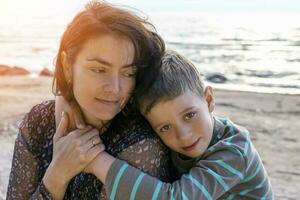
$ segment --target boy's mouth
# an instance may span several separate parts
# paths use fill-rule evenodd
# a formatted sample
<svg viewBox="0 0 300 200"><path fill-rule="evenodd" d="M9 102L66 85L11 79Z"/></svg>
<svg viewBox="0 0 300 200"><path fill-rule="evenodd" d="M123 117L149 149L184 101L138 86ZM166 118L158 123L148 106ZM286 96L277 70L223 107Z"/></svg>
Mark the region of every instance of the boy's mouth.
<svg viewBox="0 0 300 200"><path fill-rule="evenodd" d="M200 138L198 138L192 145L184 147L181 148L186 151L190 151L194 150L194 149L200 140Z"/></svg>

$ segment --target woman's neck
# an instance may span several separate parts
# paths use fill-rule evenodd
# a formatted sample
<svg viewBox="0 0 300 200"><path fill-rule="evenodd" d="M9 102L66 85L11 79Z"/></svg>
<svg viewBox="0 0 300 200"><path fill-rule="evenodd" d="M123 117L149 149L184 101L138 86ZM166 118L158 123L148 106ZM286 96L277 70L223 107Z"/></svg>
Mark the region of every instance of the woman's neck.
<svg viewBox="0 0 300 200"><path fill-rule="evenodd" d="M89 115L85 113L82 114L84 114L85 122L90 125L98 129L100 134L104 133L107 129L108 126L111 122L111 120L101 120L95 117Z"/></svg>

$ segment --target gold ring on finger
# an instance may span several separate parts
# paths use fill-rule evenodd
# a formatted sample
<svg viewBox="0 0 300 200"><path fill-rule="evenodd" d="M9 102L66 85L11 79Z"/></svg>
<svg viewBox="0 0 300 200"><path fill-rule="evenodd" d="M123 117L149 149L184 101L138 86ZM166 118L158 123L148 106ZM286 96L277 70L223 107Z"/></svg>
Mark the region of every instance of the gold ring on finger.
<svg viewBox="0 0 300 200"><path fill-rule="evenodd" d="M96 144L93 138L92 140L92 147L96 146Z"/></svg>

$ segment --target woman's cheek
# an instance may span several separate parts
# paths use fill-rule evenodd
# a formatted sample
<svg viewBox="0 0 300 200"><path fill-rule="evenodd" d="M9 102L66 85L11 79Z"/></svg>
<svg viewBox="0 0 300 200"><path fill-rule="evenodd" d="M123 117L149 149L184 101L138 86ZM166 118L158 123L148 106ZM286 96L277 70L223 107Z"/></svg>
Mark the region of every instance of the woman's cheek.
<svg viewBox="0 0 300 200"><path fill-rule="evenodd" d="M126 79L122 81L121 84L121 88L123 88L124 97L125 96L131 97L129 96L131 96L135 86L135 79L132 79L134 78L128 80L128 78L124 78Z"/></svg>

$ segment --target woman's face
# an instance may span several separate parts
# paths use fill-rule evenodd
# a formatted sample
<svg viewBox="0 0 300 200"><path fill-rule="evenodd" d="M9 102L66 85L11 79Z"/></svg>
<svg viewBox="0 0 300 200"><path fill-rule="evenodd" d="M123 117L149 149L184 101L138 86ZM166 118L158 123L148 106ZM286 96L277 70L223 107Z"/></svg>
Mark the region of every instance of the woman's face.
<svg viewBox="0 0 300 200"><path fill-rule="evenodd" d="M80 106L87 121L93 124L99 122L99 120L104 121L111 120L125 105L130 97L135 85L135 76L137 69L137 67L133 65L134 55L134 47L131 41L127 38L115 34L106 34L90 39L85 43L77 56L72 69L73 78L72 79L74 96Z"/></svg>

